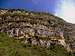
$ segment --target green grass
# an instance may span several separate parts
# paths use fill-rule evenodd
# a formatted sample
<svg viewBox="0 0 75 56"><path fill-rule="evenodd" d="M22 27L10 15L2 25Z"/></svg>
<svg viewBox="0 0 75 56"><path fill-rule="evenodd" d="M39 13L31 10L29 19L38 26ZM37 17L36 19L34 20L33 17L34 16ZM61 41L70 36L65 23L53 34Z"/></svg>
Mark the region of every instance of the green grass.
<svg viewBox="0 0 75 56"><path fill-rule="evenodd" d="M66 50L61 46L52 46L49 48L42 48L38 46L34 46L28 45L30 44L25 45L20 42L20 40L17 40L13 38L8 37L5 33L0 33L0 56L75 56L74 54L66 52Z"/></svg>

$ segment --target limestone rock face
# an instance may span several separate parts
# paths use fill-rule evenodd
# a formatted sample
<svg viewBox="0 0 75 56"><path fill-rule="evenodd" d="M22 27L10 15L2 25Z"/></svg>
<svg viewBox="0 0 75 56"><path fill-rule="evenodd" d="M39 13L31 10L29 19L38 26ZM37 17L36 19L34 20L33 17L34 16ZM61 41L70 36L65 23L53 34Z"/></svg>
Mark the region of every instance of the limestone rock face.
<svg viewBox="0 0 75 56"><path fill-rule="evenodd" d="M22 40L24 44L28 44L29 43L33 45L37 45L45 47L50 47L50 45L60 44L64 46L66 49L67 45L68 44L69 44L68 47L73 49L75 48L74 46L75 44L73 44L75 39L74 37L75 35L75 27L74 27L75 25L68 23L63 20L62 19L47 13L32 12L27 11L23 10L18 10L20 9L14 10L16 9L7 10L7 9L5 10L1 9L0 12L0 32L4 32L7 33L10 37L19 38L17 39L22 39Z"/></svg>

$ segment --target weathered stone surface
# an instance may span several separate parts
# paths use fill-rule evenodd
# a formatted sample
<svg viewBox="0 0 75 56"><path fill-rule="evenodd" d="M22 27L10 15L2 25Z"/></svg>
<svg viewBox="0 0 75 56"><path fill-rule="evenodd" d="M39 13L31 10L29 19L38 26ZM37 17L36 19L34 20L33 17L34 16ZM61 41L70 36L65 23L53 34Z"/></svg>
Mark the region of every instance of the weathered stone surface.
<svg viewBox="0 0 75 56"><path fill-rule="evenodd" d="M22 10L17 10L13 9L9 10L5 9L7 10L2 10L1 8L0 13L0 32L4 32L8 34L10 37L14 37L19 39L23 39L23 41L21 41L25 44L28 44L29 43L33 45L37 45L45 47L50 47L50 45L59 44L63 45L65 48L68 47L72 48L70 49L75 49L75 43L74 45L75 40L74 42L75 38L75 25L68 23L63 20L62 19L52 15L51 14L34 12L30 12Z"/></svg>

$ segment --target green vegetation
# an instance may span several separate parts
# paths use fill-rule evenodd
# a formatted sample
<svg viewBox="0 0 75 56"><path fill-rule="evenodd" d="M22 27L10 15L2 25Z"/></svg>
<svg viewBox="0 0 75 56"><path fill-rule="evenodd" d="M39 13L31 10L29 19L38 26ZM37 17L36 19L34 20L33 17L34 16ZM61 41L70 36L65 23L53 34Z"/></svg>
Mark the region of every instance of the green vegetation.
<svg viewBox="0 0 75 56"><path fill-rule="evenodd" d="M71 53L67 53L65 49L61 46L52 46L49 48L42 48L38 46L33 46L26 44L28 45L21 44L23 43L19 42L21 41L13 38L8 37L5 33L0 33L0 56L75 56L75 55Z"/></svg>
<svg viewBox="0 0 75 56"><path fill-rule="evenodd" d="M62 36L64 36L66 44L69 44L73 49L75 45L75 43L74 45L75 39L74 35L75 36L74 32L75 28L75 25L70 24L66 22L60 18L51 14L47 13L39 12L28 11L21 9L11 9L7 10L9 9L5 10L6 9L2 10L1 8L0 13L0 32L6 32L4 33L0 33L0 56L75 56L75 54L70 52L67 52L64 48L63 46L59 45L52 45L48 48L43 47L39 46L44 44L40 44L42 42L38 41L35 40L41 40L45 45L49 42L44 43L44 41L47 41L53 39L62 39ZM38 46L33 46L30 44L33 40L33 42L38 42L39 44L35 44ZM24 44L25 39L26 40L29 41L29 44ZM24 38L20 39L17 38L21 36L25 38L23 39ZM10 36L12 37L8 37L8 35Z"/></svg>

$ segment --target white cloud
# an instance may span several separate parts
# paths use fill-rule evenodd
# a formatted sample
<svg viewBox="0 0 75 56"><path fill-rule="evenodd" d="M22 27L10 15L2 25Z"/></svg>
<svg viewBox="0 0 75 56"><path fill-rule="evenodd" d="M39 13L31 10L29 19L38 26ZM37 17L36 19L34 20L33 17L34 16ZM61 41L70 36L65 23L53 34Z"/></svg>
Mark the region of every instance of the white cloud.
<svg viewBox="0 0 75 56"><path fill-rule="evenodd" d="M75 23L75 6L73 2L73 0L62 0L59 5L59 2L58 5L58 9L56 11L55 15L60 17L67 21L67 22L74 23Z"/></svg>

